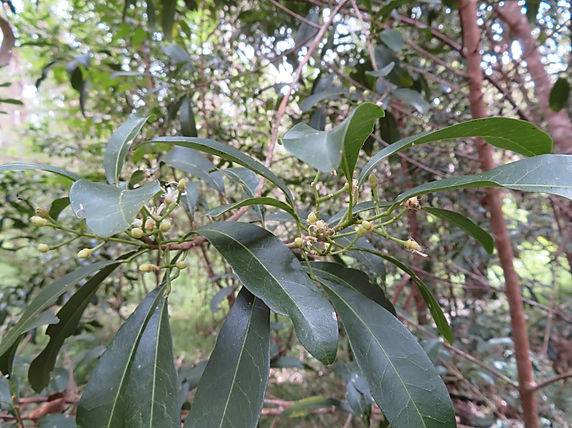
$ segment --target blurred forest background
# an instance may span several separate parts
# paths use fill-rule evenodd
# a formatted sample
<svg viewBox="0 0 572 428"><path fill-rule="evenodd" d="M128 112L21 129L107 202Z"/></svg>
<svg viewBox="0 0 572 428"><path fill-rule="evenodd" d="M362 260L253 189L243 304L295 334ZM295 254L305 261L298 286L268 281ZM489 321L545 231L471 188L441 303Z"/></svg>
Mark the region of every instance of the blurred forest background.
<svg viewBox="0 0 572 428"><path fill-rule="evenodd" d="M343 2L306 65L299 67L318 31L340 3L334 1L104 0L0 0L0 163L24 160L59 165L93 180L102 179L101 160L108 137L136 109L153 115L139 138L174 135L195 135L225 142L264 162L274 125L280 134L302 120L321 130L341 122L355 106L364 101L380 102L386 112L363 149L367 155L406 136L471 119L466 57L478 50L484 77L482 97L487 115L518 118L535 123L554 137L554 152L572 153L572 130L569 101L572 59L572 2L562 1L351 0ZM425 258L373 241L406 261L432 289L452 325L456 339L453 347L443 344L410 277L388 266L383 286L443 376L461 425L480 427L522 426L516 356L504 275L497 251L491 256L462 231L425 214L410 212L399 226L424 247ZM572 427L572 391L568 377L572 371L572 206L561 198L502 191L502 201L524 309L530 352L540 426ZM74 256L82 248L74 241L46 254L37 251L39 241L55 245L65 238L28 225L36 207L50 208L68 193L66 180L25 172L0 174L0 325L10 323L40 288L81 263ZM157 278L132 268L106 282L83 317L78 331L65 345L47 394L37 395L25 385L26 372L17 373L21 380L19 408L28 422L48 427L69 423L47 413L70 414L91 369L117 330ZM367 426L327 400L346 398L344 367L325 368L309 357L293 338L291 325L277 316L273 325L271 378L260 427ZM205 245L193 250L186 272L174 284L170 306L171 324L185 410L229 307L229 297L238 284L229 266ZM479 172L482 160L473 140L451 144L429 144L391 157L378 171L383 197L389 199L414 185L439 178ZM432 195L424 202L462 213L490 232L490 219L484 190L470 190ZM311 170L277 145L270 166L298 195L303 210L311 200ZM161 166L160 157L166 150L159 145L143 145L131 152L127 166L134 184ZM227 181L224 196L201 182L198 210L238 198L236 185ZM24 368L48 341L41 328L26 337L16 358ZM6 380L0 382L0 424L12 424L10 390ZM276 111L291 87L283 121L276 125ZM494 161L499 164L516 159L512 153L494 150ZM293 401L322 396L290 413L286 410ZM476 9L470 31L462 14L472 6ZM467 45L467 32L476 30L480 45ZM46 406L56 396L60 407ZM371 427L380 420L374 410ZM340 177L330 176L331 189ZM60 216L73 216L67 207Z"/></svg>

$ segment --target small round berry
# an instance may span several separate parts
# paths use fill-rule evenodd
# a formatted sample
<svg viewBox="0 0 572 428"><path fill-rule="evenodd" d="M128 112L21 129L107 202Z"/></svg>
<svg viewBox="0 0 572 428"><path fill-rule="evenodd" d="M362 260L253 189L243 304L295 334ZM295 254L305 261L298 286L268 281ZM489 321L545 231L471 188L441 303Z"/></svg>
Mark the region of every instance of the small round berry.
<svg viewBox="0 0 572 428"><path fill-rule="evenodd" d="M42 253L45 253L49 251L49 247L48 245L44 243L39 243L37 247L37 250Z"/></svg>
<svg viewBox="0 0 572 428"><path fill-rule="evenodd" d="M151 272L157 268L157 266L150 263L145 263L139 266L139 271L144 272L144 273Z"/></svg>
<svg viewBox="0 0 572 428"><path fill-rule="evenodd" d="M165 220L160 224L159 228L161 232L166 232L170 230L172 226L170 222L171 221Z"/></svg>
<svg viewBox="0 0 572 428"><path fill-rule="evenodd" d="M35 213L40 217L45 218L49 217L49 210L45 208L36 208Z"/></svg>
<svg viewBox="0 0 572 428"><path fill-rule="evenodd" d="M134 238L138 239L144 236L145 233L144 232L141 228L137 227L132 229L131 230L131 234Z"/></svg>
<svg viewBox="0 0 572 428"><path fill-rule="evenodd" d="M179 269L181 270L186 268L188 265L189 264L185 261L177 261L175 266Z"/></svg>
<svg viewBox="0 0 572 428"><path fill-rule="evenodd" d="M317 215L313 212L312 212L308 215L307 220L308 224L315 224L318 219Z"/></svg>
<svg viewBox="0 0 572 428"><path fill-rule="evenodd" d="M151 218L150 217L146 219L144 227L146 231L149 231L154 229L155 227L155 221Z"/></svg>
<svg viewBox="0 0 572 428"><path fill-rule="evenodd" d="M38 227L42 227L47 225L48 221L47 219L39 216L32 216L30 220L32 224Z"/></svg>
<svg viewBox="0 0 572 428"><path fill-rule="evenodd" d="M89 258L92 254L92 250L89 248L85 248L81 250L80 250L77 255L78 258Z"/></svg>
<svg viewBox="0 0 572 428"><path fill-rule="evenodd" d="M294 241L294 245L299 248L302 248L304 244L304 242L302 238L300 237L296 237Z"/></svg>
<svg viewBox="0 0 572 428"><path fill-rule="evenodd" d="M185 191L188 183L188 179L184 178L183 178L178 182L177 187L179 191Z"/></svg>

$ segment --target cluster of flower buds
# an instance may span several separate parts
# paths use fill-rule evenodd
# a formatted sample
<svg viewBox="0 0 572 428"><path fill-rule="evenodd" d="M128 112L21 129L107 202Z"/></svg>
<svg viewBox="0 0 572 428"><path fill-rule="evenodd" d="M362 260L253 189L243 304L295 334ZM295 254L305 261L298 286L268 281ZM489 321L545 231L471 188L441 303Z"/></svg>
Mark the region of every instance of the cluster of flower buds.
<svg viewBox="0 0 572 428"><path fill-rule="evenodd" d="M324 220L318 219L316 213L312 212L308 215L307 222L309 225L308 230L311 236L315 237L319 241L324 241L327 237L331 237L335 234L335 230L329 227Z"/></svg>
<svg viewBox="0 0 572 428"><path fill-rule="evenodd" d="M366 234L374 229L374 225L370 222L366 220L364 220L357 226L356 226L355 230L358 236L361 237L365 236Z"/></svg>

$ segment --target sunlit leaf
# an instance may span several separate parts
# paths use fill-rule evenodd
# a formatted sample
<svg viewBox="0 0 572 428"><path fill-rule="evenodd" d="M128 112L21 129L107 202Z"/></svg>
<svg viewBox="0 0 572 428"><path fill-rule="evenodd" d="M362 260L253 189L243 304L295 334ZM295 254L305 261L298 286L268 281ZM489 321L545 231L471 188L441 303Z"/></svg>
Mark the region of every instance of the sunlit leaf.
<svg viewBox="0 0 572 428"><path fill-rule="evenodd" d="M73 173L61 168L55 167L49 165L29 163L19 162L9 163L0 165L0 172L22 170L27 170L42 171L51 172L55 174L69 179L73 181L79 180L81 178L79 176Z"/></svg>
<svg viewBox="0 0 572 428"><path fill-rule="evenodd" d="M275 312L287 315L291 318L299 340L310 353L325 364L333 362L336 352L338 330L332 307L316 286L309 278L298 261L282 241L266 230L252 224L235 222L222 222L200 227L196 231L205 236L217 249L232 267L243 284Z"/></svg>
<svg viewBox="0 0 572 428"><path fill-rule="evenodd" d="M251 294L247 289L243 288L240 292L221 330L215 347L200 381L194 401L184 427L209 428L231 427L256 428L259 419L269 374L269 309L262 301Z"/></svg>
<svg viewBox="0 0 572 428"><path fill-rule="evenodd" d="M87 225L92 232L100 236L105 237L120 233L129 228L135 218L145 203L161 190L158 180L145 184L138 188L130 190L117 188L114 186L101 183L96 183L85 180L78 180L72 186L69 193L69 197L74 214L80 218L85 218Z"/></svg>

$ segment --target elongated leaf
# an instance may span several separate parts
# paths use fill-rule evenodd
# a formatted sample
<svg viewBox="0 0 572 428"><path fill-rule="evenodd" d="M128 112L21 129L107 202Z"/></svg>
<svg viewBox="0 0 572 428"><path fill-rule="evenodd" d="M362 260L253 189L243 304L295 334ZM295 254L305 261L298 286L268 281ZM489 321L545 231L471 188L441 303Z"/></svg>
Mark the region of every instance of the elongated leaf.
<svg viewBox="0 0 572 428"><path fill-rule="evenodd" d="M190 215L194 215L195 207L198 201L200 194L199 195L200 182L189 182L186 188L186 192L182 196L181 200L185 208Z"/></svg>
<svg viewBox="0 0 572 428"><path fill-rule="evenodd" d="M386 272L384 263L379 257L369 252L370 251L376 252L375 247L364 237L360 237L353 245L352 249L345 253L347 255L357 260L362 265L366 267L369 274L375 274L383 280L385 280ZM348 246L353 239L350 235L345 237L339 237L334 239L339 245ZM349 231L347 229L341 232Z"/></svg>
<svg viewBox="0 0 572 428"><path fill-rule="evenodd" d="M189 96L186 96L182 101L180 112L180 117L182 128L182 134L187 137L196 137L198 136L196 127L195 118L191 103L191 100Z"/></svg>
<svg viewBox="0 0 572 428"><path fill-rule="evenodd" d="M402 35L398 30L392 29L386 29L380 33L380 37L381 41L391 49L396 52L400 51L403 47L404 43L404 39Z"/></svg>
<svg viewBox="0 0 572 428"><path fill-rule="evenodd" d="M42 311L49 307L64 293L71 287L76 284L84 278L102 269L107 266L119 263L116 261L102 261L86 266L84 266L72 272L44 287L26 308L18 321L4 336L0 346L0 356L9 350L12 345L21 335L37 325L37 319L42 315Z"/></svg>
<svg viewBox="0 0 572 428"><path fill-rule="evenodd" d="M264 205L273 206L283 210L290 214L294 219L297 219L297 216L293 208L283 202L270 197L259 197L255 198L250 198L237 203L226 204L209 210L205 212L205 215L216 217L221 215L226 212L230 210L236 209L245 206L251 206Z"/></svg>
<svg viewBox="0 0 572 428"><path fill-rule="evenodd" d="M369 385L372 395L393 427L398 428L425 427L443 428L456 426L454 411L446 388L433 365L415 338L399 320L382 307L336 280L320 278L328 293L344 325L356 360Z"/></svg>
<svg viewBox="0 0 572 428"><path fill-rule="evenodd" d="M358 178L360 184L367 178L377 164L389 156L412 146L432 142L459 138L482 137L489 143L497 147L513 151L528 156L532 156L550 153L552 149L552 140L550 136L531 123L514 119L496 117L492 118L477 119L450 126L442 129L404 138L386 147L379 152L365 165Z"/></svg>
<svg viewBox="0 0 572 428"><path fill-rule="evenodd" d="M332 87L317 93L315 93L308 97L303 100L300 104L300 109L304 112L308 111L318 103L323 100L331 98L336 99L341 95L347 93L347 89L343 88L338 88Z"/></svg>
<svg viewBox="0 0 572 428"><path fill-rule="evenodd" d="M559 111L563 109L568 103L570 95L570 86L566 78L559 78L555 83L550 92L549 97L549 106L551 110L555 111Z"/></svg>
<svg viewBox="0 0 572 428"><path fill-rule="evenodd" d="M240 186L244 191L248 198L253 198L256 194L256 190L259 180L255 173L249 169L242 167L231 167L220 171L232 181L239 183ZM265 216L265 210L260 206L255 206L254 208L260 219L264 220Z"/></svg>
<svg viewBox="0 0 572 428"><path fill-rule="evenodd" d="M198 151L184 147L175 147L161 157L161 161L175 168L202 179L206 184L223 194L225 190L224 183L220 174L212 163Z"/></svg>
<svg viewBox="0 0 572 428"><path fill-rule="evenodd" d="M278 178L273 172L256 160L227 145L208 139L188 137L160 137L148 141L150 144L154 142L172 144L180 146L187 147L203 152L215 155L227 160L237 163L251 170L264 177L274 184L284 192L289 203L295 207L294 199L290 191L286 186L283 181Z"/></svg>
<svg viewBox="0 0 572 428"><path fill-rule="evenodd" d="M215 347L200 381L196 395L184 427L208 428L237 427L245 428L256 427L262 408L269 372L270 359L269 354L269 309L262 301L251 294L247 289L243 288L240 292L221 330Z"/></svg>
<svg viewBox="0 0 572 428"><path fill-rule="evenodd" d="M162 3L163 6L161 14L161 19L162 29L166 40L171 42L173 34L173 27L176 10L177 0L164 0Z"/></svg>
<svg viewBox="0 0 572 428"><path fill-rule="evenodd" d="M289 152L320 171L327 172L337 169L341 165L346 178L351 182L353 173L361 147L372 131L376 120L384 115L383 109L372 103L364 103L358 107L339 125L328 131L319 131L303 123L297 124L286 133L282 139L284 146Z"/></svg>
<svg viewBox="0 0 572 428"><path fill-rule="evenodd" d="M487 187L503 187L514 190L552 194L572 200L572 155L555 155L550 154L533 157L506 164L482 173L444 179L423 184L398 195L394 202L395 205L413 196L442 191L464 188Z"/></svg>
<svg viewBox="0 0 572 428"><path fill-rule="evenodd" d="M70 205L70 202L68 197L62 197L64 198L60 198L53 200L49 210L49 216L53 219L57 220L62 211L68 206Z"/></svg>
<svg viewBox="0 0 572 428"><path fill-rule="evenodd" d="M223 302L226 298L234 292L235 288L235 287L230 286L232 287L226 287L221 289L214 295L210 301L210 308L212 313L215 313L219 311L219 304Z"/></svg>
<svg viewBox="0 0 572 428"><path fill-rule="evenodd" d="M319 277L326 280L333 279L362 294L378 304L394 315L396 316L396 312L393 304L389 301L380 287L371 283L366 273L353 269L345 267L336 263L324 262L312 262L312 272Z"/></svg>
<svg viewBox="0 0 572 428"><path fill-rule="evenodd" d="M8 171L23 170L31 170L51 172L55 174L69 179L73 181L79 180L81 177L73 173L61 168L55 167L49 165L29 163L18 162L14 163L9 163L0 165L0 172Z"/></svg>
<svg viewBox="0 0 572 428"><path fill-rule="evenodd" d="M429 110L430 106L421 93L415 90L407 88L398 88L391 91L391 95L396 98L407 104L413 106L419 113L424 114Z"/></svg>
<svg viewBox="0 0 572 428"><path fill-rule="evenodd" d="M93 233L103 237L107 237L124 231L129 227L145 203L161 190L158 180L145 184L138 188L130 190L122 190L113 186L102 183L96 183L85 180L78 180L72 186L69 193L69 197L74 214L80 218L85 218L87 225Z"/></svg>
<svg viewBox="0 0 572 428"><path fill-rule="evenodd" d="M177 406L177 393L178 383L174 363L171 339L168 323L167 300L163 297L165 290L165 286L152 290L120 329L112 343L102 356L92 374L78 405L77 416L78 425L87 428L135 426L140 427L176 427L179 423L179 410Z"/></svg>
<svg viewBox="0 0 572 428"><path fill-rule="evenodd" d="M336 353L338 330L331 305L305 273L299 262L292 253L279 239L269 232L253 224L234 222L220 222L198 228L197 232L205 236L217 249L232 267L243 284L256 296L260 298L275 312L287 315L291 318L300 341L310 353L325 364L333 362Z"/></svg>
<svg viewBox="0 0 572 428"><path fill-rule="evenodd" d="M83 313L93 297L101 283L115 270L126 256L119 258L116 263L106 266L91 278L66 302L58 312L57 316L59 323L49 325L45 333L50 337L49 343L44 349L31 363L28 372L28 377L30 384L35 391L39 393L48 385L51 373L55 365L58 353L66 338L72 335L76 329Z"/></svg>
<svg viewBox="0 0 572 428"><path fill-rule="evenodd" d="M104 155L104 166L108 183L117 185L119 176L125 159L133 140L137 135L147 120L148 116L131 115L126 122L119 127L111 137L107 145Z"/></svg>
<svg viewBox="0 0 572 428"><path fill-rule="evenodd" d="M319 409L329 409L333 408L350 413L351 409L349 406L337 399L319 396L315 396L298 400L290 405L282 412L281 416L293 418L306 416Z"/></svg>
<svg viewBox="0 0 572 428"><path fill-rule="evenodd" d="M461 228L478 241L489 254L492 254L494 250L494 239L489 233L464 216L454 211L431 207L423 207L423 210L435 216L451 223Z"/></svg>

